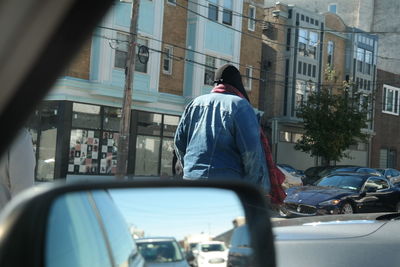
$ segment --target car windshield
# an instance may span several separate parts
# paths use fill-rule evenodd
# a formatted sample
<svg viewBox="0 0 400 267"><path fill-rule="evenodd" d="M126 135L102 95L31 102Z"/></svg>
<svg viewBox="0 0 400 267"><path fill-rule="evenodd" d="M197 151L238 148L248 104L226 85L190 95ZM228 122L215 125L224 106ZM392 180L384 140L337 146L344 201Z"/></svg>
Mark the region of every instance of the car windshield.
<svg viewBox="0 0 400 267"><path fill-rule="evenodd" d="M316 184L317 186L334 187L343 189L347 189L355 191L360 191L361 188L365 180L363 177L356 176L338 175L336 176L330 176L323 178Z"/></svg>
<svg viewBox="0 0 400 267"><path fill-rule="evenodd" d="M226 248L225 247L223 244L202 244L201 247L201 251L204 252L212 252L221 251L225 251Z"/></svg>
<svg viewBox="0 0 400 267"><path fill-rule="evenodd" d="M151 262L159 262L157 263L182 261L183 259L180 249L178 245L175 241L155 241L153 242L138 242L137 245L140 252L146 261Z"/></svg>

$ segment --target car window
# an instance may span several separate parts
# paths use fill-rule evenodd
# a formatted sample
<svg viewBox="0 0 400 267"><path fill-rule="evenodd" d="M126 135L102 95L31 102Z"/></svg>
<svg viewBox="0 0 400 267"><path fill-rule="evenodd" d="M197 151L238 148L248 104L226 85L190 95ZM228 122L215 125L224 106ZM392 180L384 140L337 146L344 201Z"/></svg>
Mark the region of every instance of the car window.
<svg viewBox="0 0 400 267"><path fill-rule="evenodd" d="M202 245L201 246L201 251L206 252L220 251L224 251L225 250L225 246L222 244L204 244Z"/></svg>
<svg viewBox="0 0 400 267"><path fill-rule="evenodd" d="M360 191L362 184L363 186L364 179L359 176L336 175L332 176L329 176L322 179L317 183L318 186L337 187L337 188L348 189L356 191Z"/></svg>
<svg viewBox="0 0 400 267"><path fill-rule="evenodd" d="M66 267L75 266L79 267L92 266L107 267L112 266L100 226L97 220L93 209L89 202L87 193L72 193L62 196L56 200L50 211L50 215L48 222L45 249L45 266L50 267Z"/></svg>
<svg viewBox="0 0 400 267"><path fill-rule="evenodd" d="M369 178L366 182L364 187L364 191L367 191L368 189L381 190L388 189L389 187L389 183L388 185L387 181L377 178Z"/></svg>
<svg viewBox="0 0 400 267"><path fill-rule="evenodd" d="M151 242L138 242L138 248L142 256L145 258L146 262L155 262L160 263L183 261L183 256L181 252L180 248L176 241L153 241Z"/></svg>
<svg viewBox="0 0 400 267"><path fill-rule="evenodd" d="M130 256L137 253L137 248L130 233L127 225L124 219L119 211L116 207L113 201L107 192L103 191L95 191L91 193L98 209L108 237L112 250L113 256L115 263L119 266L127 262Z"/></svg>

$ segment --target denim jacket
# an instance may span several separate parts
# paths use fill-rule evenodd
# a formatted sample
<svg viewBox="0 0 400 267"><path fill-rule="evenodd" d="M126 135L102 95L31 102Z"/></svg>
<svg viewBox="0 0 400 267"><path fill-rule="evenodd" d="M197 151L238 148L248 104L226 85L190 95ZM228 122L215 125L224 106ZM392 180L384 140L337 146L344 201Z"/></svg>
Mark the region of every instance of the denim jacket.
<svg viewBox="0 0 400 267"><path fill-rule="evenodd" d="M175 149L184 169L184 178L189 179L232 180L244 180L262 187L265 191L269 193L270 185L266 161L260 139L260 127L253 109L248 101L233 94L211 93L196 98L185 109L175 135Z"/></svg>

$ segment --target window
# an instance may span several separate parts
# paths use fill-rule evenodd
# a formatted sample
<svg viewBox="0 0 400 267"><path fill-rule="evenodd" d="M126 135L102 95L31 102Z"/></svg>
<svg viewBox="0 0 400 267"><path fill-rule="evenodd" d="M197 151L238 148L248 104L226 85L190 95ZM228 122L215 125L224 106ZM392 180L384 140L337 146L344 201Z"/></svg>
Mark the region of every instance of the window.
<svg viewBox="0 0 400 267"><path fill-rule="evenodd" d="M307 75L311 77L312 73L312 65L310 64L308 64L308 68Z"/></svg>
<svg viewBox="0 0 400 267"><path fill-rule="evenodd" d="M298 61L298 74L302 74L302 62L300 61Z"/></svg>
<svg viewBox="0 0 400 267"><path fill-rule="evenodd" d="M329 4L328 7L328 11L332 13L335 13L336 15L337 11L337 4Z"/></svg>
<svg viewBox="0 0 400 267"><path fill-rule="evenodd" d="M172 176L172 158L174 146L173 143L173 139L175 131L179 122L179 116L165 115L154 113L136 111L132 115L137 122L136 129L137 129L136 148L136 154L141 156L135 158L135 167L134 174L141 176Z"/></svg>
<svg viewBox="0 0 400 267"><path fill-rule="evenodd" d="M283 142L291 142L291 132L289 132L281 131L280 134L280 141Z"/></svg>
<svg viewBox="0 0 400 267"><path fill-rule="evenodd" d="M304 21L305 18L303 14L301 14L301 21Z"/></svg>
<svg viewBox="0 0 400 267"><path fill-rule="evenodd" d="M393 87L388 85L384 85L383 92L383 112L395 115L399 115L399 107L398 109L399 101L399 94L400 88Z"/></svg>
<svg viewBox="0 0 400 267"><path fill-rule="evenodd" d="M298 42L299 48L299 54L303 56L307 55L306 54L306 50L307 44L308 34L307 30L301 29L299 31L299 38Z"/></svg>
<svg viewBox="0 0 400 267"><path fill-rule="evenodd" d="M313 24L314 24L314 19L312 18L310 18L310 23Z"/></svg>
<svg viewBox="0 0 400 267"><path fill-rule="evenodd" d="M245 72L246 70L246 77L244 77L244 86L247 91L251 91L252 87L252 83L253 67L251 66L247 66Z"/></svg>
<svg viewBox="0 0 400 267"><path fill-rule="evenodd" d="M255 31L255 27L256 21L255 22L256 14L256 8L253 6L249 6L248 13L248 30L251 31Z"/></svg>
<svg viewBox="0 0 400 267"><path fill-rule="evenodd" d="M301 105L307 101L308 97L308 96L311 92L315 91L315 84L309 81L297 80L296 83L296 101L295 106L296 104L296 109L300 107Z"/></svg>
<svg viewBox="0 0 400 267"><path fill-rule="evenodd" d="M380 149L379 166L381 168L396 168L397 166L397 150L393 148L387 149L389 148L382 148Z"/></svg>
<svg viewBox="0 0 400 267"><path fill-rule="evenodd" d="M316 58L316 54L318 42L318 34L315 32L310 32L309 39L309 49L308 47L310 57L314 58L314 59Z"/></svg>
<svg viewBox="0 0 400 267"><path fill-rule="evenodd" d="M127 58L129 45L128 44L129 37L127 34L117 33L117 46L115 50L115 54L114 67L118 68L122 68L125 69L126 65L126 60Z"/></svg>
<svg viewBox="0 0 400 267"><path fill-rule="evenodd" d="M377 191L380 190L384 190L389 188L389 184L384 180L377 178L369 178L366 182L364 186L364 191L367 192L369 188L370 189L373 189Z"/></svg>
<svg viewBox="0 0 400 267"><path fill-rule="evenodd" d="M167 0L167 3L175 5L176 4L176 0Z"/></svg>
<svg viewBox="0 0 400 267"><path fill-rule="evenodd" d="M149 58L148 50L146 49L148 46L148 40L143 38L137 38L136 52L135 71L146 73L147 73L147 66Z"/></svg>
<svg viewBox="0 0 400 267"><path fill-rule="evenodd" d="M312 69L313 67L312 72L312 77L314 77L315 79L316 75L316 65L313 65Z"/></svg>
<svg viewBox="0 0 400 267"><path fill-rule="evenodd" d="M232 1L234 0L225 0L224 3L223 16L223 20L222 22L227 25L232 25L232 13L233 5Z"/></svg>
<svg viewBox="0 0 400 267"><path fill-rule="evenodd" d="M357 48L357 71L359 72L363 72L363 66L365 55L365 50L361 48Z"/></svg>
<svg viewBox="0 0 400 267"><path fill-rule="evenodd" d="M290 27L287 31L287 35L286 44L287 45L286 48L287 51L290 51L291 39L291 31Z"/></svg>
<svg viewBox="0 0 400 267"><path fill-rule="evenodd" d="M207 85L213 86L214 84L214 80L216 65L216 58L211 56L206 56L206 60L205 65L206 65L205 72L204 80L204 84Z"/></svg>
<svg viewBox="0 0 400 267"><path fill-rule="evenodd" d="M306 75L307 73L307 63L304 63L303 61L303 75Z"/></svg>
<svg viewBox="0 0 400 267"><path fill-rule="evenodd" d="M370 51L365 51L365 73L370 75L371 74L372 64L372 52Z"/></svg>
<svg viewBox="0 0 400 267"><path fill-rule="evenodd" d="M214 21L218 21L218 6L213 4L209 3L208 10L208 17L209 19Z"/></svg>
<svg viewBox="0 0 400 267"><path fill-rule="evenodd" d="M318 26L319 26L319 21L317 20L315 20L315 25Z"/></svg>
<svg viewBox="0 0 400 267"><path fill-rule="evenodd" d="M308 24L309 22L309 18L310 17L306 16L306 20L305 20Z"/></svg>
<svg viewBox="0 0 400 267"><path fill-rule="evenodd" d="M166 46L164 47L163 60L163 73L170 75L172 74L172 65L173 47L171 46Z"/></svg>
<svg viewBox="0 0 400 267"><path fill-rule="evenodd" d="M119 127L121 115L121 110L116 108L74 103L72 117L72 127L70 141L68 169L69 174L90 174L94 175L99 174L113 174L116 172L117 158L117 149L119 137Z"/></svg>
<svg viewBox="0 0 400 267"><path fill-rule="evenodd" d="M332 41L328 41L327 48L327 64L330 64L328 65L333 66L334 49L334 42Z"/></svg>

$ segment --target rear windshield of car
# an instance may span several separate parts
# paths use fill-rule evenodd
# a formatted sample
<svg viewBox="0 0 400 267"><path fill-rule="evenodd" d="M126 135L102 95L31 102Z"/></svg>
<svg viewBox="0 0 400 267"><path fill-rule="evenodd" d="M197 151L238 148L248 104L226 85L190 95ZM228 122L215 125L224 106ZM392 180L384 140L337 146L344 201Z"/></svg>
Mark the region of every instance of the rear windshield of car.
<svg viewBox="0 0 400 267"><path fill-rule="evenodd" d="M201 244L201 250L204 252L221 251L224 251L225 249L225 247L221 244L203 244L202 246Z"/></svg>
<svg viewBox="0 0 400 267"><path fill-rule="evenodd" d="M160 241L158 242L145 242L137 243L137 245L141 254L147 262L171 262L182 261L183 257L180 251L179 247L177 243L173 241Z"/></svg>
<svg viewBox="0 0 400 267"><path fill-rule="evenodd" d="M317 183L318 186L335 187L343 189L347 189L355 191L360 191L361 188L365 179L363 177L357 176L337 175L339 176L334 175L336 176L331 176L323 178Z"/></svg>

